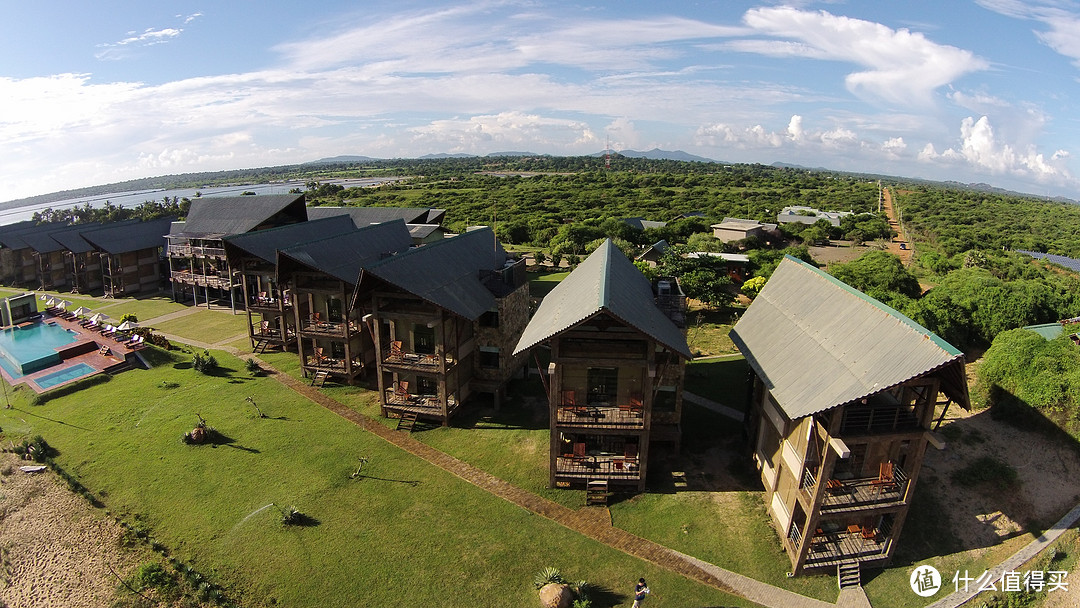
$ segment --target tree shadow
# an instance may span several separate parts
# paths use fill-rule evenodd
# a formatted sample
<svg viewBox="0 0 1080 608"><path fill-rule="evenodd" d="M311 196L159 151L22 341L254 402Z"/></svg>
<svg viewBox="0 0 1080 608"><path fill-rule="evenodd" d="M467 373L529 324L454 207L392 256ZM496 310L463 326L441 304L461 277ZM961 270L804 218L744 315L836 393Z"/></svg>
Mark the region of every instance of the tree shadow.
<svg viewBox="0 0 1080 608"><path fill-rule="evenodd" d="M623 604L629 599L628 595L616 592L603 586L592 586L588 592L588 597L591 602L591 605L597 608L611 608Z"/></svg>
<svg viewBox="0 0 1080 608"><path fill-rule="evenodd" d="M421 483L419 480L407 480L384 478L360 473L351 478L356 479L367 479L406 484L415 487Z"/></svg>
<svg viewBox="0 0 1080 608"><path fill-rule="evenodd" d="M318 519L306 514L298 512L295 512L289 517L289 521L285 525L292 527L313 527L318 526L322 523Z"/></svg>
<svg viewBox="0 0 1080 608"><path fill-rule="evenodd" d="M86 431L92 431L91 429L83 427L60 420L41 415L16 407L12 406L12 410L20 412L24 414L58 424Z"/></svg>

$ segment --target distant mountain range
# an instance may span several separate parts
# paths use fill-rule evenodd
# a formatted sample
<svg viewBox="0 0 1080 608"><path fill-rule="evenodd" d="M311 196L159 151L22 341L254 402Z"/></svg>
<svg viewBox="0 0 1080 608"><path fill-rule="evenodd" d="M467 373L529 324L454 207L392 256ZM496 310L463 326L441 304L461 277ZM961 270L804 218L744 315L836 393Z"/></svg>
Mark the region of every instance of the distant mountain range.
<svg viewBox="0 0 1080 608"><path fill-rule="evenodd" d="M612 151L613 154L629 158L643 158L653 160L670 160L690 162L719 162L712 159L695 155L679 150L671 151L656 148L646 151L640 151L629 149L616 151ZM439 153L427 154L417 158L425 160L459 158L500 157L521 157L532 156L539 157L543 156L548 157L553 155L522 151L503 151L479 155L460 153ZM303 165L332 164L343 164L374 161L388 159L383 159L353 155L342 155L308 162ZM603 157L609 152L605 150L591 154L586 156Z"/></svg>

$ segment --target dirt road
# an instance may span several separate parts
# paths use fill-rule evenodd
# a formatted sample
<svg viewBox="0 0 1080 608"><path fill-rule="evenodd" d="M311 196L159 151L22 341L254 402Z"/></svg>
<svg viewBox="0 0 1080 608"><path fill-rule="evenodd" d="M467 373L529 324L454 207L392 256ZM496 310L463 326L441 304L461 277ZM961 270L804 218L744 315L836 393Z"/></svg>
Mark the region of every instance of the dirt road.
<svg viewBox="0 0 1080 608"><path fill-rule="evenodd" d="M886 187L883 191L883 207L889 219L889 225L898 235L889 244L887 250L899 257L905 266L910 266L913 252L900 223L892 199L892 192ZM901 244L905 244L905 248L901 249Z"/></svg>

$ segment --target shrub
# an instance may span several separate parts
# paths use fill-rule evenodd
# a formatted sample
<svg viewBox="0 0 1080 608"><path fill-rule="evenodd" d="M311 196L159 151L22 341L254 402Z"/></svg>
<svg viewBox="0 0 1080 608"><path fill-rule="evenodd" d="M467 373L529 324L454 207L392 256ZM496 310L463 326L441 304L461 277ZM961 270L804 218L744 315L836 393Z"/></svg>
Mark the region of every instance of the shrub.
<svg viewBox="0 0 1080 608"><path fill-rule="evenodd" d="M303 513L302 513L294 507L290 507L282 510L282 514L281 523L284 525L301 525L306 519Z"/></svg>
<svg viewBox="0 0 1080 608"><path fill-rule="evenodd" d="M41 435L36 435L29 439L25 439L18 445L14 446L14 452L25 459L36 462L43 463L50 454L51 448Z"/></svg>
<svg viewBox="0 0 1080 608"><path fill-rule="evenodd" d="M565 584L566 580L562 576L559 570L554 567L548 566L536 574L533 581L533 584L536 589L540 589L550 583Z"/></svg>
<svg viewBox="0 0 1080 608"><path fill-rule="evenodd" d="M213 373L218 368L218 363L216 360L208 351L204 350L202 354L197 353L193 354L192 365L195 370L201 373L209 375Z"/></svg>
<svg viewBox="0 0 1080 608"><path fill-rule="evenodd" d="M257 376L262 374L263 370L256 359L252 358L246 359L245 366L246 370L253 376Z"/></svg>
<svg viewBox="0 0 1080 608"><path fill-rule="evenodd" d="M176 588L176 582L164 569L158 562L147 562L138 567L132 577L131 584L136 590L155 589L162 591L170 591Z"/></svg>
<svg viewBox="0 0 1080 608"><path fill-rule="evenodd" d="M133 323L137 323L138 321L137 316L133 313L125 313L121 318L121 323L129 321Z"/></svg>
<svg viewBox="0 0 1080 608"><path fill-rule="evenodd" d="M547 259L546 255L543 251L539 251L534 255L534 259L537 265L542 265Z"/></svg>

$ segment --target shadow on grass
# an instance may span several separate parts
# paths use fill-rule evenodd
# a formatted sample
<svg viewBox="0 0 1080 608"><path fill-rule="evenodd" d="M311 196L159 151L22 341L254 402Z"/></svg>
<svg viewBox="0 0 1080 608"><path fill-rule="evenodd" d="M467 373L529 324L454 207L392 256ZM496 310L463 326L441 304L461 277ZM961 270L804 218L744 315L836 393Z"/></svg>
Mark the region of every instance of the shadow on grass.
<svg viewBox="0 0 1080 608"><path fill-rule="evenodd" d="M13 406L11 409L26 414L26 415L49 421L54 423L86 431L91 431L93 430L66 422L30 412Z"/></svg>
<svg viewBox="0 0 1080 608"><path fill-rule="evenodd" d="M421 483L419 480L406 480L385 478L364 474L359 474L352 478L355 479L367 479L406 484L415 487Z"/></svg>
<svg viewBox="0 0 1080 608"><path fill-rule="evenodd" d="M296 512L291 515L287 524L284 524L288 527L314 527L320 525L321 521L313 517L303 513Z"/></svg>
<svg viewBox="0 0 1080 608"><path fill-rule="evenodd" d="M588 592L588 597L591 602L591 605L597 608L610 608L624 604L630 599L628 595L622 594L602 586L592 586Z"/></svg>

